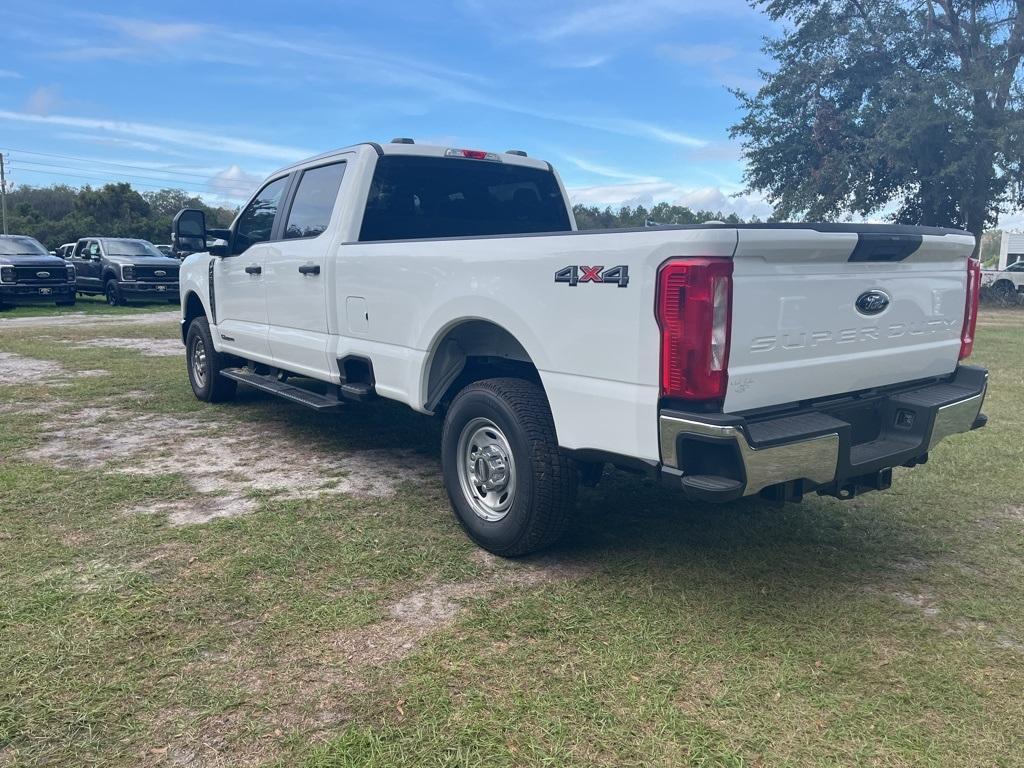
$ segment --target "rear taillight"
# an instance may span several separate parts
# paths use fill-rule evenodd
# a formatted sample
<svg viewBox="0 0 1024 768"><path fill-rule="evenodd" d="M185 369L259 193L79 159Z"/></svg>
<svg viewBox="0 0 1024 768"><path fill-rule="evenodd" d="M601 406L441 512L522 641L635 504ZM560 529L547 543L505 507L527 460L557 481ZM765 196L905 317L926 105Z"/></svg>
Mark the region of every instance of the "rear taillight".
<svg viewBox="0 0 1024 768"><path fill-rule="evenodd" d="M959 356L960 360L966 359L972 354L978 313L980 289L981 269L980 260L973 258L967 258L967 288L964 319L961 337L961 346Z"/></svg>
<svg viewBox="0 0 1024 768"><path fill-rule="evenodd" d="M697 400L722 399L726 391L730 333L733 261L729 259L713 258L692 258L667 262L659 270L656 304L656 316L661 332L661 396Z"/></svg>

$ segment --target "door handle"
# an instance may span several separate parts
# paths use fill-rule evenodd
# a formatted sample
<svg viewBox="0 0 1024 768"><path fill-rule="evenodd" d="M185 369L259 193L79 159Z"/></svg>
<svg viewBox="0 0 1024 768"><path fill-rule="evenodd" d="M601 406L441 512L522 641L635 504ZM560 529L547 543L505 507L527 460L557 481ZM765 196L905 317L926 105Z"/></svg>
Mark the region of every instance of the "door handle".
<svg viewBox="0 0 1024 768"><path fill-rule="evenodd" d="M250 265L245 267L245 273L252 275L260 275L262 272L262 267L258 265Z"/></svg>
<svg viewBox="0 0 1024 768"><path fill-rule="evenodd" d="M298 268L299 272L304 275L312 274L313 275L319 275L321 270L320 265L303 265Z"/></svg>

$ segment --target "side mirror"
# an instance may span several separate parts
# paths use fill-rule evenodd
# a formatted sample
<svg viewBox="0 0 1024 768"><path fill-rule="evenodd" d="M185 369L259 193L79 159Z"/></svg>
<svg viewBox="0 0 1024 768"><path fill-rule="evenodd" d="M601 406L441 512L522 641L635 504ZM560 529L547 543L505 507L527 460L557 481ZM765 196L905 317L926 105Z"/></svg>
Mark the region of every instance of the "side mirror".
<svg viewBox="0 0 1024 768"><path fill-rule="evenodd" d="M220 233L226 230L207 230L205 214L201 209L182 209L174 218L172 224L172 248L175 255L181 257L187 254L208 249L211 254L218 256L227 256L229 248L218 243L207 247L207 237L223 237Z"/></svg>

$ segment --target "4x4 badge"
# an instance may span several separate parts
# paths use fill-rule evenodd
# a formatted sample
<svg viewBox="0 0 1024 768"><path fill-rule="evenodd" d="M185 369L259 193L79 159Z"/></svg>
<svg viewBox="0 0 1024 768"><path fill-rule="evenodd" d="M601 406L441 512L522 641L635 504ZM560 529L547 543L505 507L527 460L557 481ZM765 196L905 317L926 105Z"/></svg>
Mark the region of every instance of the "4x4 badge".
<svg viewBox="0 0 1024 768"><path fill-rule="evenodd" d="M568 283L571 287L583 283L596 283L613 284L623 288L627 287L629 282L628 266L622 265L607 268L599 266L570 265L559 270L555 273L554 282L559 283Z"/></svg>

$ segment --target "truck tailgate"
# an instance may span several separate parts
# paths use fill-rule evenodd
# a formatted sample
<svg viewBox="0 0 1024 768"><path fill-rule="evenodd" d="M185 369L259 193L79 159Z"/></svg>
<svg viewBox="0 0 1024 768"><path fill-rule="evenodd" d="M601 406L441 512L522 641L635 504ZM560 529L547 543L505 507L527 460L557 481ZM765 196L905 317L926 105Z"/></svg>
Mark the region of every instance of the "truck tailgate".
<svg viewBox="0 0 1024 768"><path fill-rule="evenodd" d="M735 256L728 388L724 406L727 412L738 412L862 390L952 373L957 366L965 306L967 275L966 260L974 249L974 238L967 234L913 234L897 228L852 228L848 231L819 231L809 228L739 229Z"/></svg>

